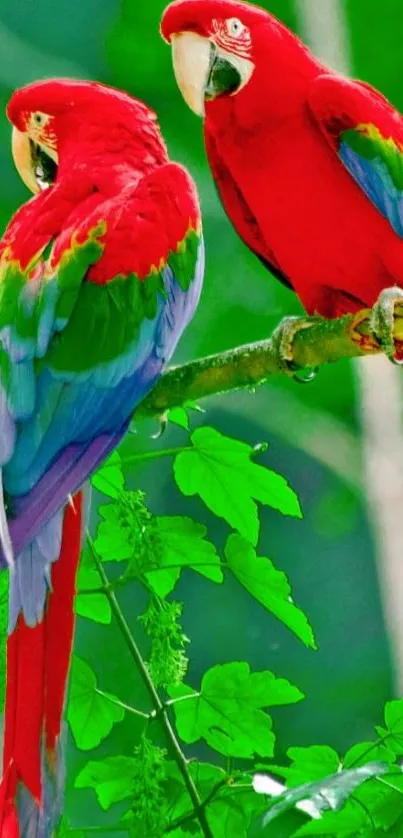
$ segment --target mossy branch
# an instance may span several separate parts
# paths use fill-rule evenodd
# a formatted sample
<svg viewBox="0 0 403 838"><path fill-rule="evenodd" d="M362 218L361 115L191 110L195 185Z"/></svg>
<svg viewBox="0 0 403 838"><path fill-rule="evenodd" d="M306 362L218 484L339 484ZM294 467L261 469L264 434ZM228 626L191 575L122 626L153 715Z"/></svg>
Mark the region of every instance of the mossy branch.
<svg viewBox="0 0 403 838"><path fill-rule="evenodd" d="M168 409L182 405L187 401L197 401L209 396L242 389L254 388L264 383L273 375L288 374L286 366L281 363L273 335L270 339L246 345L221 353L203 358L169 370L161 378L154 389L137 409L136 418L142 418L163 415ZM370 334L369 323L371 311L367 309L355 314L332 320L313 318L304 318L304 322L310 326L297 332L292 345L292 361L301 368L316 367L344 359L378 353L382 350ZM395 317L395 339L403 342L403 315Z"/></svg>

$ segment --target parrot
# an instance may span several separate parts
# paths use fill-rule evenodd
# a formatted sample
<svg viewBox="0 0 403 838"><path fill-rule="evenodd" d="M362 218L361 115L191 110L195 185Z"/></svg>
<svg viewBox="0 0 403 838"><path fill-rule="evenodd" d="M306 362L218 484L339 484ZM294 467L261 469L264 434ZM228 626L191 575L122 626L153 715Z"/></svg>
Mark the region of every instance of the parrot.
<svg viewBox="0 0 403 838"><path fill-rule="evenodd" d="M203 120L206 155L224 209L242 241L284 285L294 291L310 318L334 318L349 314L358 319L360 310L371 308L370 334L392 361L402 363L403 344L393 337L394 318L403 300L403 118L381 93L366 83L346 78L321 63L297 36L265 9L238 0L177 0L166 8L161 21L161 35L171 45L175 79L186 103ZM288 332L286 327L277 348L286 365L292 366L292 336L307 325L307 317Z"/></svg>
<svg viewBox="0 0 403 838"><path fill-rule="evenodd" d="M121 441L141 400L154 386L198 304L204 275L204 249L199 202L195 184L185 168L170 160L155 115L143 102L101 83L60 78L35 82L13 92L6 110L12 129L12 151L17 171L33 196L15 213L0 242L0 563L9 569L9 613L3 771L0 793L0 838L51 838L61 818L63 807L63 716L74 628L73 611L76 573L87 518L88 498L85 486L90 476Z"/></svg>

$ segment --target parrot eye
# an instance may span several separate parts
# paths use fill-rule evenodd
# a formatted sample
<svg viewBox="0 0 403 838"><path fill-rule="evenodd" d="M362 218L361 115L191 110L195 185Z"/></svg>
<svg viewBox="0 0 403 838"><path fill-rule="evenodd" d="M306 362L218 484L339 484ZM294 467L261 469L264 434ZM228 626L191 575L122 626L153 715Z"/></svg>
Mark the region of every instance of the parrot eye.
<svg viewBox="0 0 403 838"><path fill-rule="evenodd" d="M34 112L32 115L31 119L34 126L38 128L44 127L47 123L48 122L50 117L46 114L42 112Z"/></svg>
<svg viewBox="0 0 403 838"><path fill-rule="evenodd" d="M233 37L238 38L242 35L246 28L242 22L236 18L231 18L226 21L227 30L229 35Z"/></svg>

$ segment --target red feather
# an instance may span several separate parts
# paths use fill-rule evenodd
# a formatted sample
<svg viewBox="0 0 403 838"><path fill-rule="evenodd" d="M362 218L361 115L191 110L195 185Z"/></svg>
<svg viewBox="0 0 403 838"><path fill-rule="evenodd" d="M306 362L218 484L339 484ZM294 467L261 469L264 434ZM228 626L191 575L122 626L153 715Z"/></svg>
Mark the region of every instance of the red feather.
<svg viewBox="0 0 403 838"><path fill-rule="evenodd" d="M205 133L208 158L224 207L236 230L252 250L294 289L307 311L332 317L373 305L383 289L395 284L403 286L403 242L346 169L337 154L337 146L329 140L332 130L353 127L362 122L373 122L383 137L402 141L403 119L378 92L366 86L351 83L324 67L294 34L263 9L230 0L178 0L165 11L162 22L162 34L168 41L174 33L193 31L214 41L214 30L223 21L236 17L249 29L251 45L249 58L255 67L249 81L233 95L221 95L205 104ZM329 81L316 93L316 86L324 75Z"/></svg>
<svg viewBox="0 0 403 838"><path fill-rule="evenodd" d="M42 754L45 745L48 768L53 774L57 774L57 746L60 733L74 629L74 608L75 582L80 553L82 522L82 492L74 497L74 506L67 504L64 515L62 539L60 555L52 570L52 591L49 596L43 621L34 628L28 628L20 615L15 631L8 638L7 655L7 680L3 761L3 779L0 789L0 838L19 838L15 802L18 784L23 784L33 797L39 810L43 799Z"/></svg>

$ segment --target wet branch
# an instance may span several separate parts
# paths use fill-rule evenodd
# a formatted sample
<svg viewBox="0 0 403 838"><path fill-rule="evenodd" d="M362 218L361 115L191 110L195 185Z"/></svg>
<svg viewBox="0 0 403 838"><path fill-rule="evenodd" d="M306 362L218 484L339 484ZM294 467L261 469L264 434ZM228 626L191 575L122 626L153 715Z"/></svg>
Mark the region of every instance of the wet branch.
<svg viewBox="0 0 403 838"><path fill-rule="evenodd" d="M275 343L271 339L250 344L203 358L169 370L161 378L154 389L137 409L136 418L142 418L162 415L170 408L182 405L189 400L196 401L211 396L241 389L254 388L264 383L270 376L289 373L281 363ZM295 364L302 368L317 367L346 358L353 358L381 352L380 347L369 334L369 309L355 314L332 320L313 318L303 318L311 326L298 332L292 345L292 357ZM403 342L403 316L395 319L395 337Z"/></svg>

